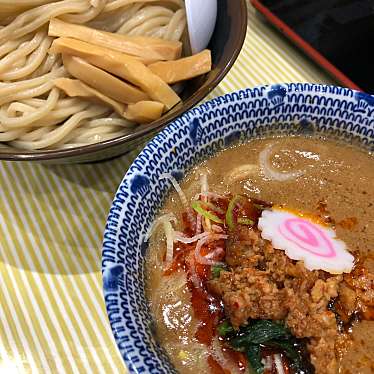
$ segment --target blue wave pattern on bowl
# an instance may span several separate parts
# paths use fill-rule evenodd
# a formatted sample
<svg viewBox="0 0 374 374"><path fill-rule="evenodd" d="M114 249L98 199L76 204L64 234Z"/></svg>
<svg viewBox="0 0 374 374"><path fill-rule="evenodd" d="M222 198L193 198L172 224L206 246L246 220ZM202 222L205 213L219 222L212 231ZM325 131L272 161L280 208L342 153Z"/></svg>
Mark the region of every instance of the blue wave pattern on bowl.
<svg viewBox="0 0 374 374"><path fill-rule="evenodd" d="M145 296L145 275L144 258L148 247L142 240L170 188L169 181L159 179L160 174L169 172L179 179L196 163L235 143L243 142L253 137L278 134L320 134L362 144L369 150L374 151L374 97L366 94L339 87L298 83L259 87L240 91L216 98L188 112L168 126L147 145L131 166L118 189L108 216L104 236L102 256L103 285L107 312L116 343L131 373L176 373L166 355L155 339L150 309Z"/></svg>

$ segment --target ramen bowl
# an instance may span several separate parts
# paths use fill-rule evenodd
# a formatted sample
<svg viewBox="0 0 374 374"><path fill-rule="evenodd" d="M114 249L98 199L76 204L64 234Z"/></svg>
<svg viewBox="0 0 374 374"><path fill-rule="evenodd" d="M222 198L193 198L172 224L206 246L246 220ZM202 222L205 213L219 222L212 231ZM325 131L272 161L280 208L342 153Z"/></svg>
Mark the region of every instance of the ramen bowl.
<svg viewBox="0 0 374 374"><path fill-rule="evenodd" d="M284 135L311 135L337 139L350 144L354 143L370 151L374 150L374 97L342 87L297 83L258 87L244 90L216 98L187 112L164 129L149 142L128 170L118 189L108 216L104 237L102 255L102 269L104 294L107 311L114 337L121 354L131 373L170 373L176 372L154 334L154 329L145 292L145 256L148 248L144 238L171 188L169 181L158 179L162 173L170 173L178 179L199 162L234 144L241 143L257 137Z"/></svg>
<svg viewBox="0 0 374 374"><path fill-rule="evenodd" d="M45 163L73 163L98 161L111 158L128 152L151 137L172 121L191 108L196 105L210 93L228 73L238 56L246 36L247 26L247 15L246 0L233 1L227 0L219 0L218 5L216 26L208 47L212 54L212 69L209 73L186 82L180 95L182 102L157 120L147 125L138 126L135 131L129 134L109 140L94 144L59 150L49 150L27 151L9 147L0 147L0 160L10 160L14 161L21 160L41 161Z"/></svg>

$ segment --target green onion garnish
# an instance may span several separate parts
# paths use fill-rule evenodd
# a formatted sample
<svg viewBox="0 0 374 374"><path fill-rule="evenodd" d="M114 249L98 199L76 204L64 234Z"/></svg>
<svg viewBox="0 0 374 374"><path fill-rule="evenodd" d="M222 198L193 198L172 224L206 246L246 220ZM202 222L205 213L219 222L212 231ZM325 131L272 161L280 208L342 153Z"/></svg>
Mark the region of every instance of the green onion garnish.
<svg viewBox="0 0 374 374"><path fill-rule="evenodd" d="M253 226L254 225L254 221L250 219L246 218L238 218L237 222L240 224L245 225Z"/></svg>
<svg viewBox="0 0 374 374"><path fill-rule="evenodd" d="M226 266L224 265L218 264L220 265L213 265L211 268L211 274L213 279L216 278L218 278L220 276L220 272L225 269Z"/></svg>
<svg viewBox="0 0 374 374"><path fill-rule="evenodd" d="M220 208L215 206L215 205L208 202L198 201L194 201L192 204L192 208L198 213L212 221L218 223L223 223L223 220L217 215L210 211L204 208L206 207L203 206L210 208L218 213L220 213L221 210L223 215L224 212Z"/></svg>
<svg viewBox="0 0 374 374"><path fill-rule="evenodd" d="M245 202L246 200L247 199L243 196L239 195L235 195L230 201L226 213L226 224L230 230L234 229L236 225L236 220L234 216L234 211L237 206L240 202Z"/></svg>
<svg viewBox="0 0 374 374"><path fill-rule="evenodd" d="M234 332L234 328L232 326L228 321L225 321L223 322L217 326L217 331L219 335L219 336L224 337Z"/></svg>

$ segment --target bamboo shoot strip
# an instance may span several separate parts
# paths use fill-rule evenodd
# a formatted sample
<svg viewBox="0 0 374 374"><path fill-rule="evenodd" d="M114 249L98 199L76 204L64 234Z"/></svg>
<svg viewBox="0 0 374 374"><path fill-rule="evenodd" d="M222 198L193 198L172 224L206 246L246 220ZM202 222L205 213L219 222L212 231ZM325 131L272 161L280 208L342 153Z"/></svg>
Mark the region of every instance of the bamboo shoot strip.
<svg viewBox="0 0 374 374"><path fill-rule="evenodd" d="M90 86L96 89L105 95L117 101L128 104L149 99L148 95L143 92L139 89L129 84L128 84L106 72L86 62L80 58L68 55L63 55L63 62L66 69L72 76L80 80Z"/></svg>
<svg viewBox="0 0 374 374"><path fill-rule="evenodd" d="M69 37L97 45L105 47L132 55L152 59L156 61L163 60L173 60L181 57L182 50L182 43L178 41L170 41L156 38L141 36L132 36L112 33L94 29L89 27L65 22L57 19L51 19L49 27L48 35L56 37Z"/></svg>
<svg viewBox="0 0 374 374"><path fill-rule="evenodd" d="M173 61L162 61L151 64L148 66L151 71L162 79L165 83L171 84L185 80L193 78L211 71L212 65L211 57L211 53L208 49L198 53L198 54Z"/></svg>
<svg viewBox="0 0 374 374"><path fill-rule="evenodd" d="M89 63L108 72L120 77L133 84L139 87L153 100L163 103L168 110L175 106L181 100L171 87L155 74L146 66L132 57L120 52L111 50L107 48L97 46L81 41L69 38L59 38L54 41L49 52L68 54L82 58Z"/></svg>

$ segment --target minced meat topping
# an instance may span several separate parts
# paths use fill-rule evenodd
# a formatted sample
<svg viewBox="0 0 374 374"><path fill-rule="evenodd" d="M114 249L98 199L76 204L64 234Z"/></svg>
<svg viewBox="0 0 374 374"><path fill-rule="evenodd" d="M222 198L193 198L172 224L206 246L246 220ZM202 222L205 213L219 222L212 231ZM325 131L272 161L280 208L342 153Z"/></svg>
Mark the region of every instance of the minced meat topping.
<svg viewBox="0 0 374 374"><path fill-rule="evenodd" d="M338 335L338 327L335 315L328 307L330 300L338 296L339 287L343 280L342 275L332 275L323 271L309 271L304 267L302 262L297 262L289 259L283 251L274 249L271 243L261 238L258 231L252 228L241 226L228 238L226 249L226 262L229 266L229 270L220 272L219 278L211 280L209 284L210 291L222 298L226 314L235 328L246 325L250 319L283 320L296 338L309 338L308 350L317 374L328 374L337 372L338 365L335 352L335 345Z"/></svg>

